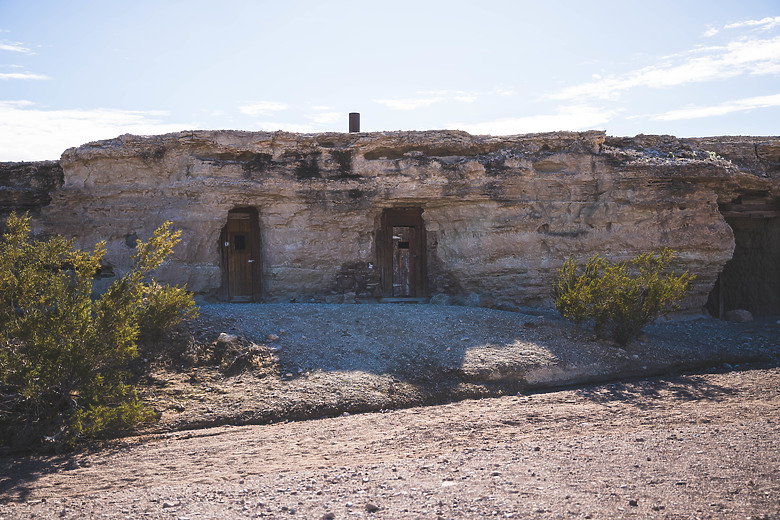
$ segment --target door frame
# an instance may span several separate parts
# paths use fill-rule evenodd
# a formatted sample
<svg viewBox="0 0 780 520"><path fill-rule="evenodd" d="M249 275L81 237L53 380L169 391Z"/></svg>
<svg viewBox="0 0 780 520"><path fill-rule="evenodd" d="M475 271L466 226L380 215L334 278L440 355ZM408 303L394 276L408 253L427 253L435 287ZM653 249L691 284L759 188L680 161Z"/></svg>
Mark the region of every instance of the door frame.
<svg viewBox="0 0 780 520"><path fill-rule="evenodd" d="M424 222L422 216L423 208L389 208L384 210L381 216L379 229L377 233L376 246L377 262L380 275L380 286L383 298L393 298L393 227L410 227L415 228L415 240L418 253L411 276L411 284L414 290L408 297L401 297L397 299L427 298L428 287L427 272L427 243Z"/></svg>
<svg viewBox="0 0 780 520"><path fill-rule="evenodd" d="M221 231L219 239L219 245L221 256L221 267L222 283L220 291L220 299L232 302L260 302L262 290L262 265L259 220L257 208L247 207L231 209L228 213L226 222ZM230 249L228 239L228 222L232 215L248 215L249 217L250 227L248 244L249 254L252 261L252 285L249 297L244 296L236 297L230 294Z"/></svg>

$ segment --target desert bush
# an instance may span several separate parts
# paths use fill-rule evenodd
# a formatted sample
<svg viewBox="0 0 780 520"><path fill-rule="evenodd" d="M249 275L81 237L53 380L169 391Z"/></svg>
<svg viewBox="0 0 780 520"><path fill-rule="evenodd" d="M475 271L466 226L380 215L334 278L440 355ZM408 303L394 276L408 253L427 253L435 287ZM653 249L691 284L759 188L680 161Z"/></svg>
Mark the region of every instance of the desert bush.
<svg viewBox="0 0 780 520"><path fill-rule="evenodd" d="M90 253L75 249L72 241L57 236L41 241L31 239L28 217L11 215L6 222L7 231L0 240L0 445L28 445L48 439L58 446L152 419L154 413L140 401L126 369L130 360L137 356L137 342L140 332L146 329L161 333L181 319L191 317L195 312L192 295L179 288L160 288L155 282L147 283L147 278L165 259L179 240L179 232L171 231L169 222L158 228L147 242L138 244L132 269L111 285L105 293L96 299L92 298L92 280L105 253L105 243L98 243Z"/></svg>
<svg viewBox="0 0 780 520"><path fill-rule="evenodd" d="M139 319L141 337L147 340L156 341L162 338L165 334L183 321L193 318L197 312L191 293L181 286L160 285L156 280L144 285L142 289L142 304Z"/></svg>
<svg viewBox="0 0 780 520"><path fill-rule="evenodd" d="M687 272L678 275L668 270L674 255L673 249L665 248L657 252L641 254L626 262L611 263L597 255L590 258L581 273L573 257L569 258L558 271L558 277L553 287L556 307L562 315L578 324L591 323L599 337L609 338L624 346L640 334L644 326L676 309L687 291L694 276Z"/></svg>

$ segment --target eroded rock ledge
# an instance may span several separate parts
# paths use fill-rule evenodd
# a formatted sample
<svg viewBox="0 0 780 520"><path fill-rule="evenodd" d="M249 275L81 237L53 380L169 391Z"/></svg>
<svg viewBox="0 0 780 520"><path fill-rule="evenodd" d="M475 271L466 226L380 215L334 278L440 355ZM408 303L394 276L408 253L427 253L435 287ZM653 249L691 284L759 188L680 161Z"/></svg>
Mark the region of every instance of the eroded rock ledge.
<svg viewBox="0 0 780 520"><path fill-rule="evenodd" d="M474 136L458 131L303 134L229 131L194 131L146 137L128 135L67 150L60 160L65 179L37 221L37 228L75 237L86 248L100 240L108 240L107 260L117 274L129 266L135 237L146 238L158 224L168 219L183 231L183 242L159 276L205 294L224 294L227 268L220 238L230 210L253 207L259 218L260 296L267 301L340 301L383 296L382 265L382 214L387 208L421 210L424 229L424 296L446 294L450 299L498 307L549 304L555 271L569 255L584 259L596 253L620 259L667 245L679 251L678 266L698 275L685 308L699 310L735 249L734 233L721 212L728 204L759 213L764 220L780 217L780 137L719 137L680 139L670 136L607 137L602 131L562 132L501 137Z"/></svg>

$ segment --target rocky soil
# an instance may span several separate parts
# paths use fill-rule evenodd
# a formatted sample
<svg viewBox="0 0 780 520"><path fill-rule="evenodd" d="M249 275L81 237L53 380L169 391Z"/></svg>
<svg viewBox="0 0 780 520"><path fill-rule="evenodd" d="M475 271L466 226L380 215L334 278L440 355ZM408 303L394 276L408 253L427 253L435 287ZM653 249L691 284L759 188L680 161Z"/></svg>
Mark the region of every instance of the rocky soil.
<svg viewBox="0 0 780 520"><path fill-rule="evenodd" d="M0 518L115 518L196 519L219 518L427 518L436 519L469 518L609 519L620 518L711 519L776 519L780 513L780 371L776 368L642 380L544 393L465 401L444 405L263 426L220 427L132 438L103 449L62 457L0 458L4 502L0 502Z"/></svg>
<svg viewBox="0 0 780 520"><path fill-rule="evenodd" d="M143 390L160 413L160 421L131 436L89 450L60 456L6 456L0 459L0 518L432 518L780 518L780 368L780 326L775 319L736 324L707 319L667 322L647 328L647 335L624 351L537 309L524 314L463 307L340 305L206 305L194 328L195 339L176 351L148 351L144 368L153 370ZM469 397L491 397L421 407ZM578 383L566 390L548 391L565 383ZM318 420L290 422L286 419L324 417ZM695 371L694 375L669 375L682 370Z"/></svg>
<svg viewBox="0 0 780 520"><path fill-rule="evenodd" d="M649 376L683 370L729 368L749 362L771 362L780 359L780 325L773 318L741 324L705 319L668 321L648 327L644 336L626 349L595 338L591 332L562 320L557 313L534 308L519 313L469 307L421 305L341 305L295 304L249 305L214 304L201 306L201 316L194 326L195 340L178 358L167 351L150 353L144 372L148 374L144 393L160 413L160 420L147 430L157 432L225 424L248 424L400 408L468 398L503 395L555 386ZM215 341L220 334L228 341Z"/></svg>

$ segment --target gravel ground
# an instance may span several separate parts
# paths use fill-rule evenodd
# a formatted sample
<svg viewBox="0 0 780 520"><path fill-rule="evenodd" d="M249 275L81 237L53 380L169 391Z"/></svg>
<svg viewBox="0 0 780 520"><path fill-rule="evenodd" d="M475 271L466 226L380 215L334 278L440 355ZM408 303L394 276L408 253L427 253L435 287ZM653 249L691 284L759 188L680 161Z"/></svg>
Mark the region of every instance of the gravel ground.
<svg viewBox="0 0 780 520"><path fill-rule="evenodd" d="M65 456L0 456L0 519L43 518L396 518L780 518L780 368L780 324L775 317L739 325L706 318L670 321L647 327L645 336L624 350L539 309L516 313L477 308L418 305L279 305L205 305L186 340L146 352L141 366L143 395L158 411L160 420L128 437ZM574 388L550 392L550 388L576 384ZM694 370L700 375L669 375ZM289 419L323 419L288 423Z"/></svg>
<svg viewBox="0 0 780 520"><path fill-rule="evenodd" d="M780 372L778 368L642 380L527 395L465 401L443 405L281 424L214 428L130 438L103 449L61 457L0 458L0 516L3 520L36 518L207 519L239 518L378 519L414 518L447 519L519 518L550 519L618 519L622 518L770 520L780 518Z"/></svg>
<svg viewBox="0 0 780 520"><path fill-rule="evenodd" d="M711 319L693 319L670 321L648 327L644 336L626 349L595 338L592 333L560 319L555 312L529 308L526 314L469 307L418 305L355 305L277 304L239 305L219 304L201 306L201 318L193 325L200 351L189 351L190 365L151 363L146 395L161 414L160 421L150 427L153 432L228 424L249 424L398 408L470 398L496 396L556 386L650 376L669 372L738 366L748 362L771 362L780 359L780 326L775 318L740 324ZM220 346L246 354L236 370L219 370L214 363L214 341L221 332L239 336L235 344Z"/></svg>

